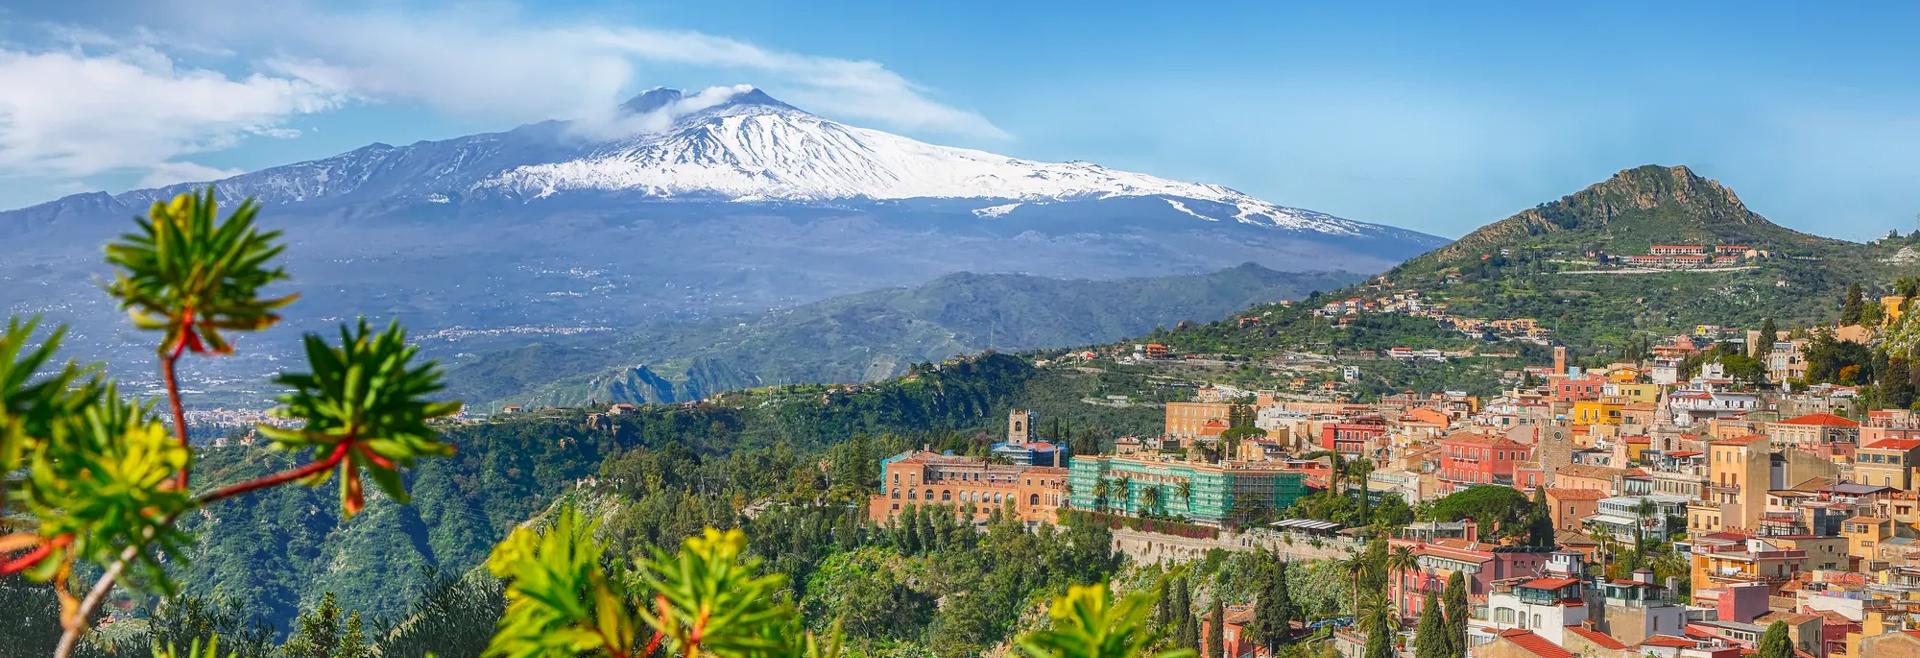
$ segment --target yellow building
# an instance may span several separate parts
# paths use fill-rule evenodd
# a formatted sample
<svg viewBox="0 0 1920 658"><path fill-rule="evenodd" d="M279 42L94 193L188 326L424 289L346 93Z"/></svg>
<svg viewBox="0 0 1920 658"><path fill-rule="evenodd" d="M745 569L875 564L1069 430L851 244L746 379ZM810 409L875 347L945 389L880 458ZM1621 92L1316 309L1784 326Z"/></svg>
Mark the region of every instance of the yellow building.
<svg viewBox="0 0 1920 658"><path fill-rule="evenodd" d="M1622 421L1622 413L1626 402L1619 399L1603 399L1593 400L1576 400L1573 404L1568 416L1573 425L1619 425Z"/></svg>
<svg viewBox="0 0 1920 658"><path fill-rule="evenodd" d="M1883 308L1883 323L1889 326L1904 313L1904 308L1907 298L1903 296L1894 295L1881 297L1879 301Z"/></svg>
<svg viewBox="0 0 1920 658"><path fill-rule="evenodd" d="M1689 505L1689 532L1695 535L1731 529L1755 531L1764 512L1770 476L1770 442L1765 435L1752 434L1744 436L1711 441L1708 446L1708 479L1701 494L1703 499Z"/></svg>
<svg viewBox="0 0 1920 658"><path fill-rule="evenodd" d="M1845 520L1842 525L1841 534L1847 541L1849 555L1864 561L1874 560L1878 548L1884 541L1892 536L1892 525L1890 519L1874 516L1857 516Z"/></svg>
<svg viewBox="0 0 1920 658"><path fill-rule="evenodd" d="M1912 469L1920 459L1920 439L1891 438L1879 440L1861 447L1855 455L1854 472L1854 481L1861 484L1886 486L1905 491L1913 485Z"/></svg>
<svg viewBox="0 0 1920 658"><path fill-rule="evenodd" d="M1691 553L1691 578L1692 590L1696 595L1725 586L1748 583L1765 583L1772 593L1778 593L1781 586L1806 568L1808 554L1803 549L1783 547L1767 539L1755 537L1742 540L1703 540L1695 544Z"/></svg>
<svg viewBox="0 0 1920 658"><path fill-rule="evenodd" d="M1201 402L1169 402L1165 408L1165 436L1189 440L1206 434L1208 422L1227 423L1231 407L1229 403Z"/></svg>
<svg viewBox="0 0 1920 658"><path fill-rule="evenodd" d="M1608 395L1619 397L1627 404L1657 404L1661 385L1650 383L1616 382L1607 386Z"/></svg>

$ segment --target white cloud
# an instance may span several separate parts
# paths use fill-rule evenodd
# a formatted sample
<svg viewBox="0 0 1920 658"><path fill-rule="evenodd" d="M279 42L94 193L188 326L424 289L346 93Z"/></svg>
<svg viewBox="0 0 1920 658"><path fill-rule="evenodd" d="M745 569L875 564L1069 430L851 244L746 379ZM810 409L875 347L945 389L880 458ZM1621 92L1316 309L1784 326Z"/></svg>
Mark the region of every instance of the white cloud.
<svg viewBox="0 0 1920 658"><path fill-rule="evenodd" d="M139 180L139 187L158 187L185 182L209 182L243 174L245 170L214 167L186 161L168 161L152 166L147 174Z"/></svg>
<svg viewBox="0 0 1920 658"><path fill-rule="evenodd" d="M344 96L302 79L256 74L238 78L215 70L178 67L170 55L148 46L135 45L104 53L83 50L31 51L0 47L0 88L16 91L0 95L0 174L48 174L79 176L121 169L148 169L182 155L226 148L250 134L285 135L283 122L296 115L336 108Z"/></svg>
<svg viewBox="0 0 1920 658"><path fill-rule="evenodd" d="M236 40L271 33L269 70L371 99L423 103L460 116L521 121L555 118L591 118L608 113L637 82L684 76L689 68L751 81L772 94L809 110L852 121L867 121L901 129L1000 139L1009 135L978 113L949 106L930 97L927 89L876 62L784 52L725 37L696 32L586 23L543 24L511 10L487 11L469 7L447 12L376 11L348 14L312 6L295 5L231 12L205 12L231 21L213 26Z"/></svg>
<svg viewBox="0 0 1920 658"><path fill-rule="evenodd" d="M662 130L671 126L673 121L678 117L722 104L739 95L754 90L751 85L735 85L711 87L683 97L672 103L641 113L623 113L609 112L585 116L573 126L576 133L592 138L608 138Z"/></svg>
<svg viewBox="0 0 1920 658"><path fill-rule="evenodd" d="M462 6L458 11L409 11L392 4L361 12L322 5L204 1L215 6L154 13L150 24L111 34L88 27L43 26L47 38L35 47L0 42L0 88L16 91L0 95L0 175L84 177L107 172L146 172L146 182L211 176L226 172L187 162L186 156L225 149L248 137L285 139L299 136L290 119L359 102L425 105L452 117L505 123L572 118L594 133L658 129L677 115L724 101L740 88L713 87L645 117L620 116L614 109L638 83L699 75L748 80L789 103L836 118L912 131L999 139L1008 135L979 114L940 103L925 89L877 62L785 52L711 34L585 22L545 23L522 16L513 5ZM192 23L168 24L170 16L193 16Z"/></svg>

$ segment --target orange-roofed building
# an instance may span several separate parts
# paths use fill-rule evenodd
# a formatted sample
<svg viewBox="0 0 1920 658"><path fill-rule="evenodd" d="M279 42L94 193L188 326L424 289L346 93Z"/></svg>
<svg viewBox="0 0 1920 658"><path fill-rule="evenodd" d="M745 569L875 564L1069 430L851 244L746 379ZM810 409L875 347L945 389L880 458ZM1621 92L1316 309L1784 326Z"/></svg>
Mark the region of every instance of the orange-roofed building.
<svg viewBox="0 0 1920 658"><path fill-rule="evenodd" d="M1529 630L1521 629L1503 631L1491 642L1474 649L1473 658L1577 658L1576 654Z"/></svg>
<svg viewBox="0 0 1920 658"><path fill-rule="evenodd" d="M1911 488L1914 482L1913 470L1916 465L1920 465L1920 438L1888 438L1861 446L1856 453L1854 467L1854 482L1861 484L1886 486L1905 491Z"/></svg>
<svg viewBox="0 0 1920 658"><path fill-rule="evenodd" d="M1621 657L1635 655L1628 652L1629 647L1606 633L1580 626L1570 626L1565 629L1562 646L1577 655L1588 657Z"/></svg>
<svg viewBox="0 0 1920 658"><path fill-rule="evenodd" d="M1818 413L1799 416L1768 424L1766 432L1776 448L1803 447L1816 450L1822 446L1830 446L1837 443L1857 444L1860 436L1860 423L1844 417L1829 413Z"/></svg>
<svg viewBox="0 0 1920 658"><path fill-rule="evenodd" d="M1604 491L1588 489L1547 488L1545 495L1554 527L1558 530L1580 530L1584 519L1597 513L1599 500L1610 495Z"/></svg>
<svg viewBox="0 0 1920 658"><path fill-rule="evenodd" d="M1531 460L1531 447L1501 436L1472 431L1455 432L1440 443L1442 450L1441 466L1438 475L1442 495L1474 486L1483 485L1515 486L1514 473L1517 464Z"/></svg>

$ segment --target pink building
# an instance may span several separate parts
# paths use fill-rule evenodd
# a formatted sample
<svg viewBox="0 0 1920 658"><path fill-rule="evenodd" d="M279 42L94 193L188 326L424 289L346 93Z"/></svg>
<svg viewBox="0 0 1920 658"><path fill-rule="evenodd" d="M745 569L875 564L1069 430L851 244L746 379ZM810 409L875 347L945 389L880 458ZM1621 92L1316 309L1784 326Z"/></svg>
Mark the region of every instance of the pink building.
<svg viewBox="0 0 1920 658"><path fill-rule="evenodd" d="M1550 551L1497 545L1478 541L1476 524L1468 519L1466 534L1462 539L1413 540L1396 538L1390 540L1391 546L1410 546L1420 565L1420 570L1392 574L1389 580L1389 594L1403 618L1417 618L1428 591L1441 595L1451 574L1461 571L1465 577L1470 605L1484 605L1496 581L1524 576L1534 576L1542 572L1550 556Z"/></svg>

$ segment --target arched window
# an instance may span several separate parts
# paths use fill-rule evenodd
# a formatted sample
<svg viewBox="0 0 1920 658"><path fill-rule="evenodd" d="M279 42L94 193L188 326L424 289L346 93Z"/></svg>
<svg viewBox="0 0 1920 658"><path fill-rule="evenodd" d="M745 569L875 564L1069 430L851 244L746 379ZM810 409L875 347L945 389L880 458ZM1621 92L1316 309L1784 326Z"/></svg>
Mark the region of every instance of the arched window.
<svg viewBox="0 0 1920 658"><path fill-rule="evenodd" d="M951 490L941 490L941 502L950 502L952 499L952 494Z"/></svg>
<svg viewBox="0 0 1920 658"><path fill-rule="evenodd" d="M907 500L916 500L917 491L913 489L909 489L907 493Z"/></svg>
<svg viewBox="0 0 1920 658"><path fill-rule="evenodd" d="M1040 496L1036 493L1032 493L1034 494L1030 494L1030 498L1029 505L1036 506L1040 505Z"/></svg>
<svg viewBox="0 0 1920 658"><path fill-rule="evenodd" d="M900 498L900 491L897 489L893 489L890 493L890 497L896 500Z"/></svg>

